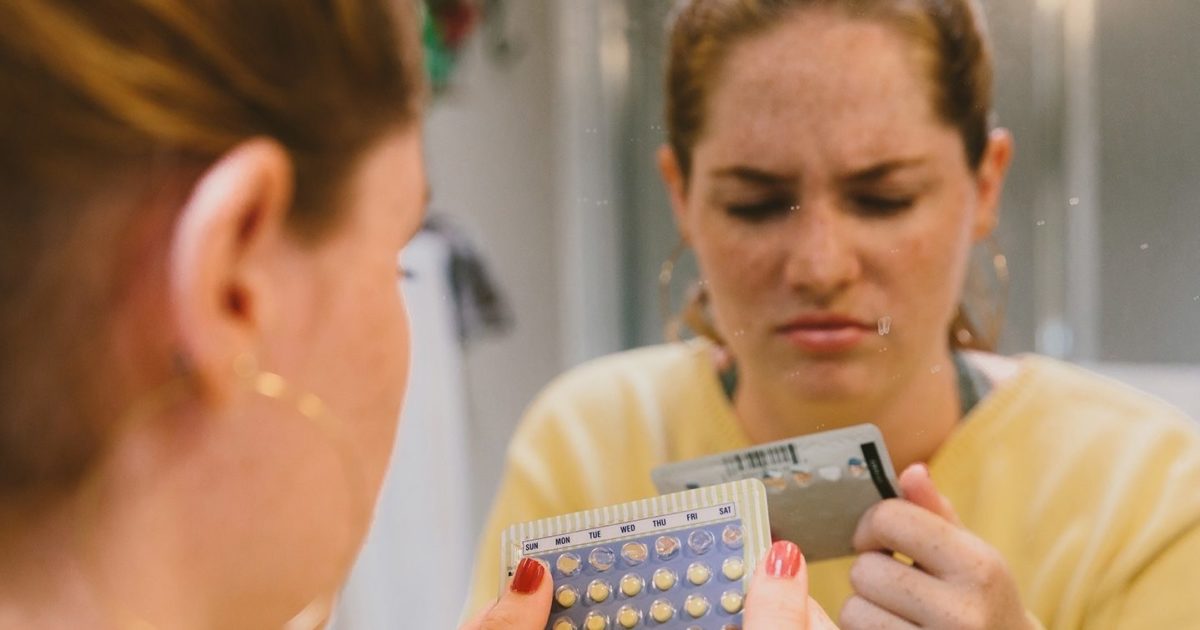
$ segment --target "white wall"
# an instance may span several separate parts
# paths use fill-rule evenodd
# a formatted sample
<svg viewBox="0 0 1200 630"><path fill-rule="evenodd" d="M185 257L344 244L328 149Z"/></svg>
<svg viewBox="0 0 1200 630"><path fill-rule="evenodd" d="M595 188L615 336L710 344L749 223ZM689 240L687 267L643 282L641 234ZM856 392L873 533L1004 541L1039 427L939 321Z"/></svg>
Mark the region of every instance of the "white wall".
<svg viewBox="0 0 1200 630"><path fill-rule="evenodd" d="M1161 0L1131 3L1118 0L1098 0L1098 89L1101 231L1100 290L1100 359L1108 361L1200 363L1200 165L1195 153L1200 140L1200 75L1193 69L1200 54L1200 40L1194 34L1200 19L1200 2Z"/></svg>
<svg viewBox="0 0 1200 630"><path fill-rule="evenodd" d="M524 50L509 66L490 57L486 31L473 37L460 60L451 91L436 100L427 119L425 144L433 197L432 210L452 216L474 236L513 307L516 327L506 336L473 344L466 358L467 382L472 393L469 408L472 429L475 521L479 522L494 490L508 438L523 409L542 386L561 370L562 340L559 319L556 201L552 17L546 2L508 2L507 30Z"/></svg>
<svg viewBox="0 0 1200 630"><path fill-rule="evenodd" d="M1200 389L1196 386L1200 381L1200 365L1163 364L1111 363L1085 363L1086 367L1109 377L1123 382L1162 399L1178 407L1198 422L1200 422Z"/></svg>

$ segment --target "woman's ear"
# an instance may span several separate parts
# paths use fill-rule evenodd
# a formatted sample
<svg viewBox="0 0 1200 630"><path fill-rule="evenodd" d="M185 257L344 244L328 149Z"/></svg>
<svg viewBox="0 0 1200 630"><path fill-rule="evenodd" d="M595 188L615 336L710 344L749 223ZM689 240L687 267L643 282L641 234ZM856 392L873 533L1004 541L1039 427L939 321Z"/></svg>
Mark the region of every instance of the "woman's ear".
<svg viewBox="0 0 1200 630"><path fill-rule="evenodd" d="M272 254L281 251L293 186L292 164L286 152L275 140L251 139L231 149L206 170L197 181L173 225L169 255L169 307L181 346L178 350L186 356L201 392L213 402L226 399L235 383L234 362L239 355L255 351L273 308L268 268Z"/></svg>
<svg viewBox="0 0 1200 630"><path fill-rule="evenodd" d="M664 144L657 150L657 160L659 171L668 195L677 228L684 240L689 242L687 223L688 208L686 203L687 183L680 163L673 148L668 144Z"/></svg>
<svg viewBox="0 0 1200 630"><path fill-rule="evenodd" d="M1004 184L1013 155L1014 149L1012 134L1006 129L998 128L991 132L976 175L977 197L977 207L973 235L976 242L984 240L990 236L998 224L1000 203Z"/></svg>

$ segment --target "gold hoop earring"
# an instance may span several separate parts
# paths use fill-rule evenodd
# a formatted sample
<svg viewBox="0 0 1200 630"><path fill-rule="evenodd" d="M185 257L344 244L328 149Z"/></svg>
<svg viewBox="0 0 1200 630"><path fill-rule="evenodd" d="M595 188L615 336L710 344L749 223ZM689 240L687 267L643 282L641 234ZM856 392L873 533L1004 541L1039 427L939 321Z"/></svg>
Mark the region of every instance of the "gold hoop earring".
<svg viewBox="0 0 1200 630"><path fill-rule="evenodd" d="M344 430L345 426L329 410L323 400L314 394L293 388L281 374L260 369L256 357L248 352L235 357L232 368L237 380L247 391L293 408L331 441L338 443L335 447L344 474L353 511L357 517L370 519L371 502L367 495L363 469L351 438ZM117 432L127 430L184 404L196 394L193 384L194 372L188 357L177 353L171 359L174 378L134 403L118 423ZM76 544L86 565L98 561L89 549L94 549L93 537L94 531L87 528L88 524L98 522L103 476L95 474L81 485L80 494L84 512L83 518L77 519ZM327 624L333 612L335 593L317 596L282 626L286 630L313 630ZM121 604L117 598L110 595L102 580L94 579L97 595L117 627L135 630L156 630L156 626ZM358 546L354 545L350 553L352 561Z"/></svg>
<svg viewBox="0 0 1200 630"><path fill-rule="evenodd" d="M682 256L688 250L688 243L682 238L667 259L662 263L658 277L658 295L660 318L663 323L665 336L668 341L678 341L681 337L682 324L679 317L673 312L671 304L671 284L676 267Z"/></svg>
<svg viewBox="0 0 1200 630"><path fill-rule="evenodd" d="M315 425L329 440L348 442L337 449L348 486L355 489L350 492L355 512L359 518L370 518L369 502L360 491L365 488L365 482L359 460L355 455L353 445L342 431L345 425L329 411L323 400L311 392L296 390L279 374L259 369L256 356L244 352L234 360L234 372L248 388L260 395L295 408L299 414ZM283 625L284 630L313 630L323 626L333 613L333 596L322 596L313 600Z"/></svg>
<svg viewBox="0 0 1200 630"><path fill-rule="evenodd" d="M700 336L704 337L722 347L727 346L708 314L709 295L705 281L701 279L687 291L684 307L680 313L673 312L671 304L671 285L676 267L683 256L690 248L686 241L682 239L662 265L659 274L659 302L660 316L664 325L664 333L667 340L673 342L684 340L683 333L685 328Z"/></svg>
<svg viewBox="0 0 1200 630"><path fill-rule="evenodd" d="M976 274L969 271L957 315L951 331L951 339L958 347L991 351L996 349L1003 330L1011 284L1007 257L994 234L983 241L984 253L993 276L995 287L984 286ZM990 311L978 316L976 305L991 303Z"/></svg>

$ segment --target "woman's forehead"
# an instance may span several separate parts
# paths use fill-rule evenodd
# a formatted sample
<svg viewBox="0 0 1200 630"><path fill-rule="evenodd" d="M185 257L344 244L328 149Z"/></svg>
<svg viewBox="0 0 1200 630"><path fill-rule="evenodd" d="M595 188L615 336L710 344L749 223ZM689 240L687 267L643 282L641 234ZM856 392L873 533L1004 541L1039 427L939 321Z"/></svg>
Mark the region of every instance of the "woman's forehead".
<svg viewBox="0 0 1200 630"><path fill-rule="evenodd" d="M791 22L735 48L709 96L704 132L696 148L699 153L705 143L719 145L722 151L764 157L776 160L803 146L828 145L844 155L840 161L861 162L861 157L923 144L930 132L945 128L934 112L928 82L921 77L907 40L888 27L864 20L795 17ZM836 27L824 31L819 20L836 19Z"/></svg>

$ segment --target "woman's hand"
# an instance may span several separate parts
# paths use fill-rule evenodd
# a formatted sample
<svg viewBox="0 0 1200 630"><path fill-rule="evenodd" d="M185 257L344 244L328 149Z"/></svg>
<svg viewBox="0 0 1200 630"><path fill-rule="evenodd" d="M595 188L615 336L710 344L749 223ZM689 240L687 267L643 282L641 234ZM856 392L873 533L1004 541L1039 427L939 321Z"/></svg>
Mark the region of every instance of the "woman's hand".
<svg viewBox="0 0 1200 630"><path fill-rule="evenodd" d="M749 587L744 612L744 630L833 630L837 628L824 611L809 595L807 569L806 563L800 550L793 542L779 541L774 543L765 558L759 565Z"/></svg>
<svg viewBox="0 0 1200 630"><path fill-rule="evenodd" d="M843 630L928 628L949 630L1022 629L1034 627L1021 603L1016 582L999 552L962 527L949 500L938 492L925 465L917 464L905 469L899 480L904 499L885 500L872 508L861 519L853 541L859 555L849 574L855 593L844 606L838 619ZM912 559L912 566L893 557L893 551Z"/></svg>
<svg viewBox="0 0 1200 630"><path fill-rule="evenodd" d="M547 574L546 564L530 558L523 558L519 563L508 589L505 593L493 606L465 624L460 630L541 630L546 626L552 602L552 581Z"/></svg>
<svg viewBox="0 0 1200 630"><path fill-rule="evenodd" d="M818 604L809 597L806 565L798 547L790 542L782 541L774 544L752 578L744 611L744 630L837 630L835 626ZM544 564L527 557L518 566L508 591L492 607L464 625L460 630L542 630L546 625L551 607L553 585Z"/></svg>

